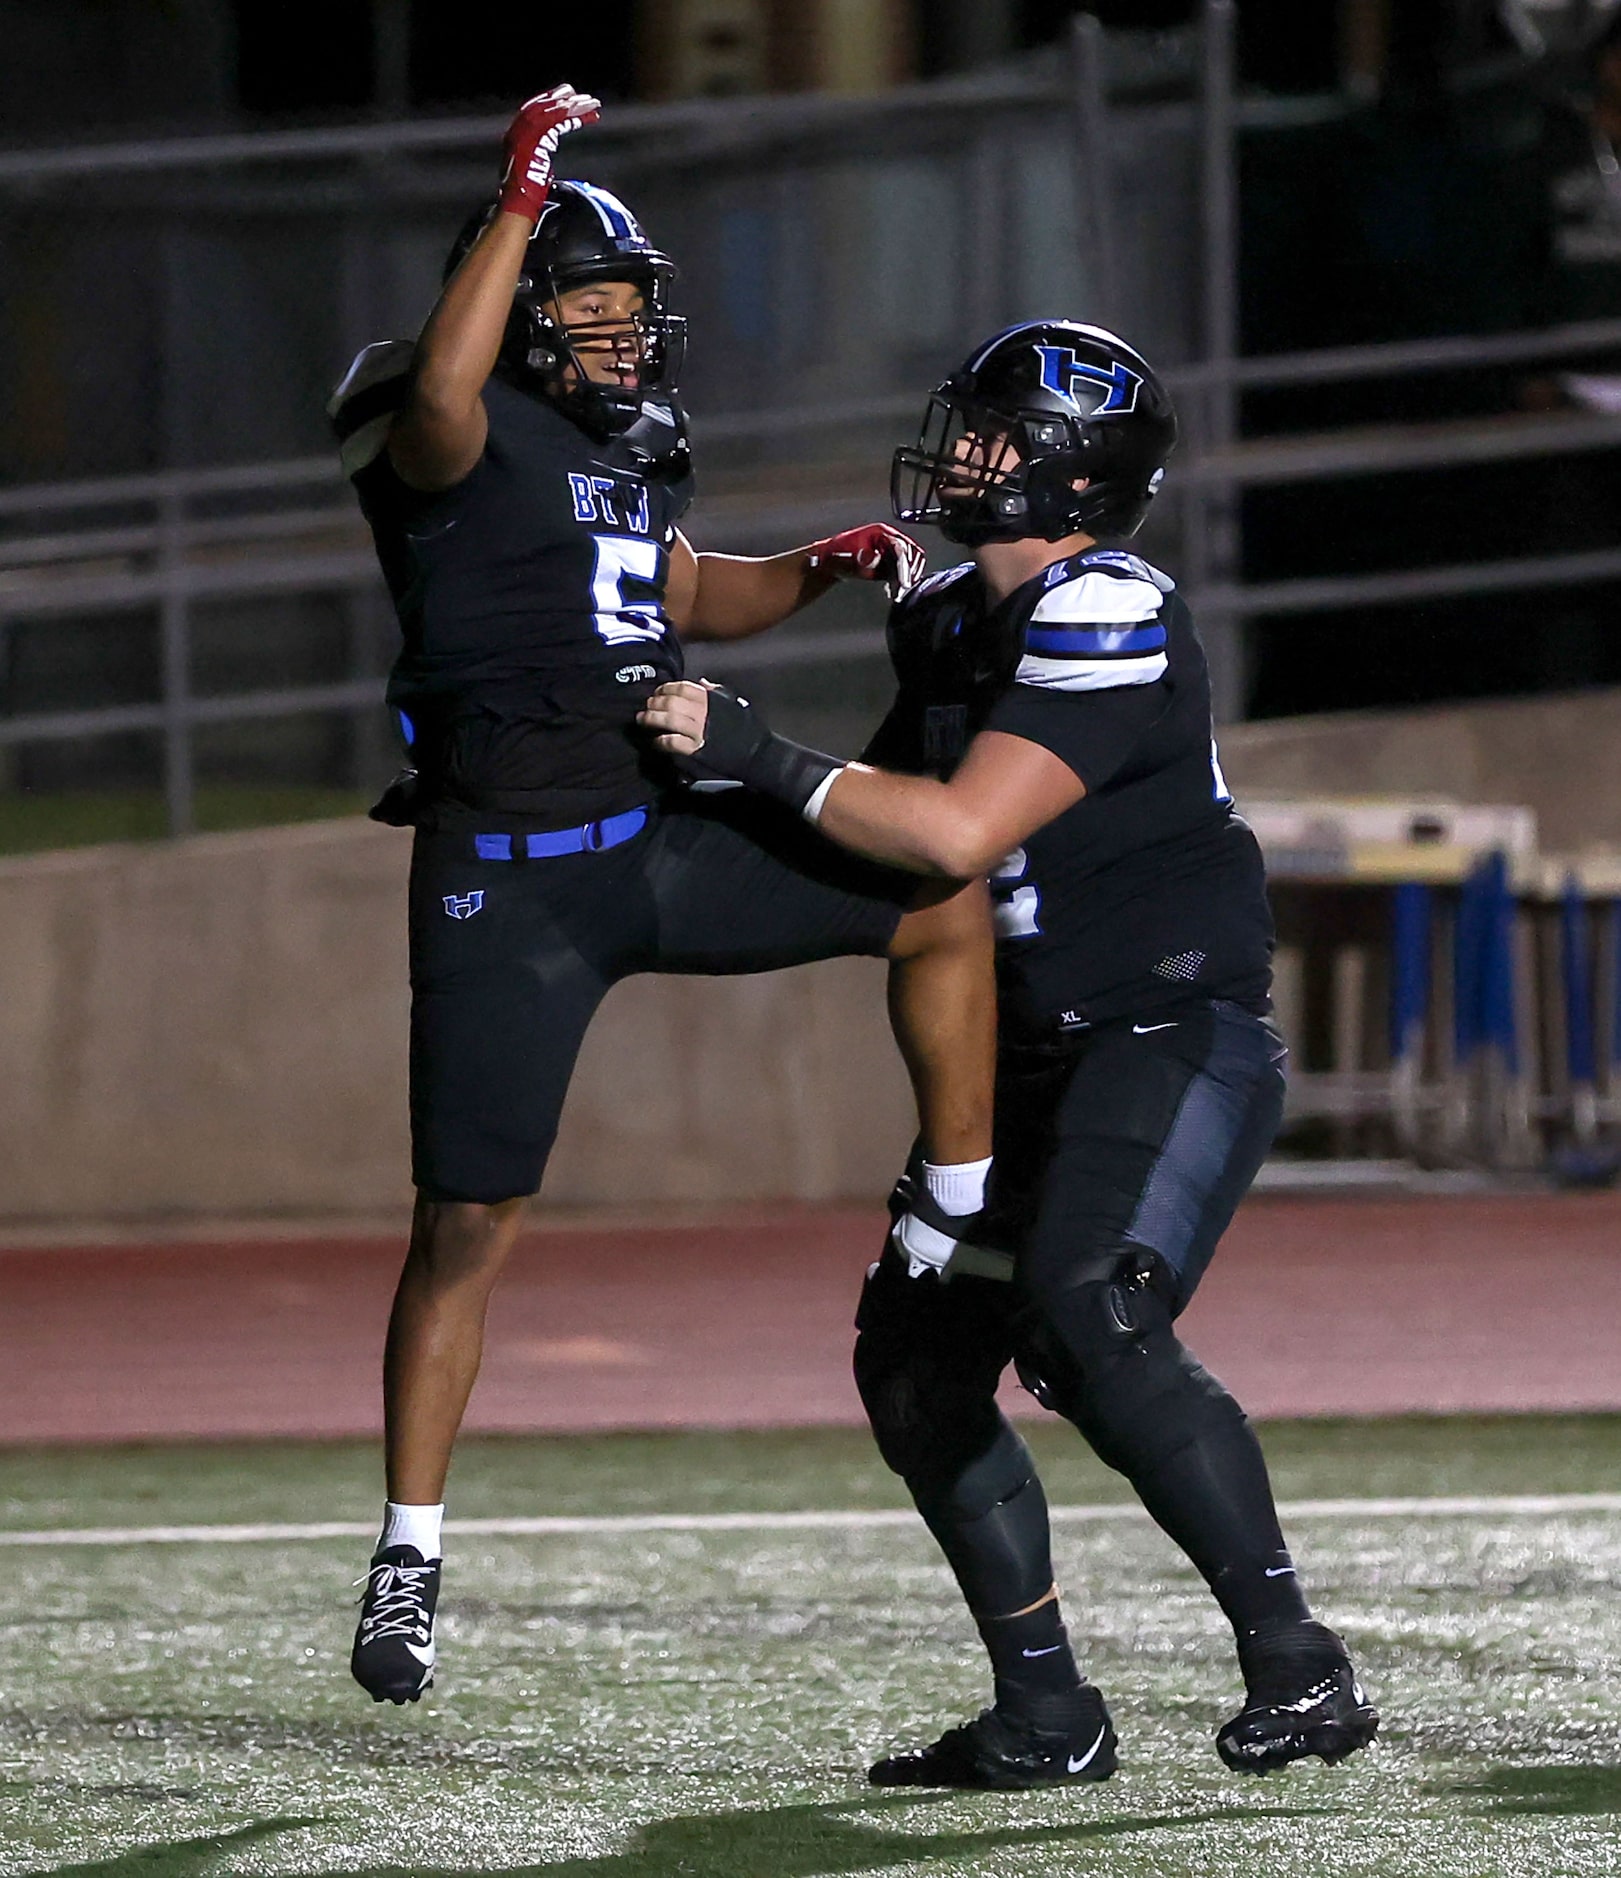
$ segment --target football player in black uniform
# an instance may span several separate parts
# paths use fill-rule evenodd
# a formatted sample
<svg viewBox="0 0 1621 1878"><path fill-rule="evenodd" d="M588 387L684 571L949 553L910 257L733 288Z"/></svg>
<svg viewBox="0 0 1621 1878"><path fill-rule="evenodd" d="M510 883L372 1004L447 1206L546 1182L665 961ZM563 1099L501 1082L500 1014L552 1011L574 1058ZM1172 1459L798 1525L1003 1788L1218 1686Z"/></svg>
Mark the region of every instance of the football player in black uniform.
<svg viewBox="0 0 1621 1878"><path fill-rule="evenodd" d="M899 519L935 524L974 556L899 597L888 628L899 693L863 764L844 764L776 738L743 700L685 683L660 689L643 722L694 773L737 777L808 815L822 831L867 857L930 875L990 876L997 909L1001 1034L992 1194L980 1221L914 1215L870 1272L858 1318L856 1376L877 1439L951 1563L994 1666L995 1704L931 1746L877 1763L874 1783L1014 1787L1108 1776L1116 1740L1101 1695L1077 1672L1053 1587L1046 1504L1026 1446L995 1405L997 1382L1010 1360L1043 1403L1071 1420L1200 1570L1234 1627L1248 1701L1216 1738L1228 1766L1262 1772L1313 1753L1331 1762L1367 1744L1378 1725L1337 1635L1312 1618L1281 1534L1260 1446L1235 1400L1183 1347L1173 1329L1271 1142L1282 1111L1284 1047L1268 1019L1271 929L1258 843L1234 810L1214 753L1207 667L1186 606L1168 576L1098 537L1129 537L1141 523L1177 434L1170 400L1144 360L1112 334L1066 321L1017 326L984 345L934 394L918 447L897 452L892 490Z"/></svg>
<svg viewBox="0 0 1621 1878"><path fill-rule="evenodd" d="M672 268L617 197L587 184L550 179L558 137L597 114L595 101L562 86L527 102L511 126L500 198L458 241L446 285L417 343L367 348L334 395L331 412L399 614L405 642L388 691L409 739L414 767L375 813L416 828L411 883L411 1108L417 1212L388 1332L385 1368L388 1498L351 1661L354 1676L377 1700L414 1701L432 1681L443 1491L452 1445L478 1367L489 1292L544 1169L579 1042L605 991L631 972L754 972L841 954L888 955L892 1015L918 1100L932 1202L959 1216L979 1208L990 1149L995 1000L988 899L860 861L745 790L706 796L687 789L634 725L653 687L682 670L678 635L732 638L774 625L843 575L903 579L916 545L883 523L760 561L692 553L675 525L691 494L685 426L673 389L683 334L665 304Z"/></svg>

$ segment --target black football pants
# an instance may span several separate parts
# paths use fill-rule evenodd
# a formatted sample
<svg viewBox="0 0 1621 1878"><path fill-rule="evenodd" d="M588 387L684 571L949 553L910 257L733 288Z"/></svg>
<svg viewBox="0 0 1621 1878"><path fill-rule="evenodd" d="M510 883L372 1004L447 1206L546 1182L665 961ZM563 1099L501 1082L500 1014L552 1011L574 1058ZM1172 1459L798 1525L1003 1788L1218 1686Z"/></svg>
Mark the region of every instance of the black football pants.
<svg viewBox="0 0 1621 1878"><path fill-rule="evenodd" d="M1005 1455L1010 1497L1030 1466L994 1398L1010 1360L1043 1403L1073 1421L1104 1461L1130 1479L1150 1513L1201 1570L1236 1623L1247 1629L1298 1601L1259 1447L1237 1403L1185 1350L1172 1329L1271 1143L1283 1109L1283 1045L1268 1022L1231 1005L1205 1003L1105 1025L1059 1053L1005 1051L999 1074L991 1220L985 1239L1014 1251L1014 1279L912 1277L891 1247L869 1274L857 1320L856 1378L885 1461L904 1478L937 1537L953 1522L952 1507L988 1505L997 1490L986 1474ZM945 1546L966 1592L987 1616L986 1597L1030 1598L1033 1572L962 1554L994 1526L981 1519Z"/></svg>
<svg viewBox="0 0 1621 1878"><path fill-rule="evenodd" d="M656 805L637 834L608 848L539 858L488 858L492 848L523 854L524 841L480 833L476 822L416 833L411 876L411 1112L414 1182L428 1198L493 1203L534 1192L540 1184L577 1054L591 1018L611 984L634 973L727 974L767 971L839 955L884 955L919 882L839 851L779 805L737 791ZM637 1101L634 1070L626 1074L625 1101Z"/></svg>

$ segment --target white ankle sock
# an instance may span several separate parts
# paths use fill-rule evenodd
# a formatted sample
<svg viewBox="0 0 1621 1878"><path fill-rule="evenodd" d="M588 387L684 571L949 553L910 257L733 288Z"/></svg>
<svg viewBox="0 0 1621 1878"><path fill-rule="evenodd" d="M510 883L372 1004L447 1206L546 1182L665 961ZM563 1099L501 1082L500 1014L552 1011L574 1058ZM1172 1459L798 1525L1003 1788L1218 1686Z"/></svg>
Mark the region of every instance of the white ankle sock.
<svg viewBox="0 0 1621 1878"><path fill-rule="evenodd" d="M386 1503L377 1550L403 1545L414 1547L425 1561L442 1557L441 1533L444 1504L427 1505Z"/></svg>
<svg viewBox="0 0 1621 1878"><path fill-rule="evenodd" d="M964 1216L978 1211L983 1206L986 1182L993 1159L987 1158L972 1162L942 1165L923 1162L924 1182L929 1195L944 1212L953 1216Z"/></svg>

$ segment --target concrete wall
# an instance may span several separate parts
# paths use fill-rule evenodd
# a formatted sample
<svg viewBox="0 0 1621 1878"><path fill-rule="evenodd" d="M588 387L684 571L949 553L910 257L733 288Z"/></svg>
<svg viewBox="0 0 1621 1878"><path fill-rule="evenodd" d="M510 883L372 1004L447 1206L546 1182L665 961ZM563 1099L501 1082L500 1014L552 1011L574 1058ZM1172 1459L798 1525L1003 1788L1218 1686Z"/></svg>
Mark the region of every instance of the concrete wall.
<svg viewBox="0 0 1621 1878"><path fill-rule="evenodd" d="M0 1219L391 1210L406 1201L404 898L408 837L355 820L147 846L125 845L0 862ZM853 959L754 979L629 981L612 992L586 1043L543 1199L569 1205L871 1196L883 1192L910 1139L910 1103L882 1010L882 965ZM1234 791L1444 794L1533 805L1548 848L1621 841L1621 691L1400 713L1370 712L1232 727L1221 742Z"/></svg>
<svg viewBox="0 0 1621 1878"><path fill-rule="evenodd" d="M1359 711L1231 726L1221 733L1223 771L1241 804L1245 793L1447 794L1465 801L1524 804L1537 811L1540 845L1555 852L1595 844L1621 844L1621 689L1598 689L1581 693L1400 711Z"/></svg>
<svg viewBox="0 0 1621 1878"><path fill-rule="evenodd" d="M406 986L403 911L409 837L357 819L164 844L105 847L0 862L0 1218L33 1219L392 1209L409 1199L405 1121ZM880 1195L898 1168L910 1137L910 1096L883 1017L883 965L851 959L753 979L629 980L609 995L584 1050L543 1197L573 1205Z"/></svg>

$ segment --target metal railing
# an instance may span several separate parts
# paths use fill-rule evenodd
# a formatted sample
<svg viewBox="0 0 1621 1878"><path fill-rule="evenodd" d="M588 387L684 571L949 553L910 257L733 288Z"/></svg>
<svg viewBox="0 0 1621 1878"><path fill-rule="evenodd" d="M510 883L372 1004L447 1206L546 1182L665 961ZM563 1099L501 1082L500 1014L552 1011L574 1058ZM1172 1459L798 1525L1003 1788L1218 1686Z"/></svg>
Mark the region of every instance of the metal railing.
<svg viewBox="0 0 1621 1878"><path fill-rule="evenodd" d="M91 705L97 674L86 669L83 706L70 694L0 697L0 763L31 764L40 751L118 733L160 737L168 824L177 833L194 824L196 730L237 720L329 709L379 722L378 582L366 535L323 447L321 392L359 345L420 321L453 223L486 191L503 121L480 117L241 136L193 137L67 150L0 152L0 263L19 343L0 343L0 411L41 402L22 375L29 370L60 407L50 423L13 427L12 475L42 448L62 461L51 480L0 490L0 665L26 641L37 670L39 636L98 619L127 620L154 639L155 696ZM1102 35L1086 22L1065 59L863 99L795 96L618 109L568 145L569 158L633 199L646 224L688 264L682 290L697 333L688 381L705 453L768 485L773 462L867 447L912 405L921 367L1024 311L1030 244L968 237L1042 210L1064 302L1073 302L1082 251L1090 255L1089 304L1108 304L1109 103ZM279 599L344 609L353 657L341 683L266 685L203 696L191 654L200 610L271 605ZM814 501L781 489L748 525L758 534L810 512L842 515L840 491L830 480ZM92 176L103 208L94 231L60 211ZM121 476L82 473L156 458L170 468ZM778 663L807 659L809 640L772 655ZM120 266L106 267L110 227Z"/></svg>
<svg viewBox="0 0 1621 1878"><path fill-rule="evenodd" d="M188 613L194 602L317 590L340 592L358 605L378 600L375 557L333 461L323 456L228 470L187 471L0 492L0 523L49 517L49 532L13 535L0 543L0 621L158 608L165 680L161 701L0 717L0 746L138 731L161 731L167 743L166 786L173 824L187 826L191 791L188 734L197 725L325 710L376 710L380 678L372 669L343 682L197 697L188 683ZM1244 487L1621 447L1621 418L1575 413L1260 439L1205 451L1179 466L1170 491L1186 503L1212 490L1227 499ZM1621 578L1620 547L1441 567L1206 587L1192 596L1202 610L1219 609L1234 621ZM1231 379L1250 388L1512 361L1529 362L1621 347L1621 320L1480 341L1363 348L1234 362ZM712 670L774 669L875 656L882 649L870 633L803 627L758 642L708 652ZM733 440L910 415L912 401L875 400L852 406L733 416L696 429L700 448L709 432ZM782 497L752 506L755 532L781 541L861 518L862 506L838 495ZM197 514L224 497L267 500L264 512ZM1211 380L1209 365L1169 376L1182 392ZM93 526L72 527L74 512L98 518ZM122 509L137 517L108 523L103 517Z"/></svg>
<svg viewBox="0 0 1621 1878"><path fill-rule="evenodd" d="M1207 0L1197 105L1133 104L1095 22L1079 22L1065 60L1023 73L933 84L874 99L778 98L621 109L590 136L593 172L662 196L661 215L680 228L684 204L657 178L677 172L724 223L748 188L870 199L895 159L924 165L904 177L927 200L930 176L962 184L955 260L937 277L951 316L924 348L934 360L1022 306L996 271L1012 253L1001 229L1017 189L998 127L1011 119L1064 155L1040 198L1087 260L1077 310L1140 328L1159 320L1189 438L1147 542L1181 573L1209 641L1219 704L1229 716L1243 690L1242 630L1249 619L1621 578L1621 547L1447 566L1245 583L1240 570L1237 503L1244 489L1621 447L1621 419L1575 412L1238 440L1237 407L1243 391L1537 362L1621 349L1621 319L1497 337L1442 339L1245 359L1235 355L1233 135L1251 109L1234 96L1231 0ZM151 700L0 712L0 754L122 733L159 736L170 829L194 825L195 733L203 726L334 711L368 723L381 746L381 589L368 540L331 456L311 452L240 465L198 466L0 488L0 659L8 632L101 615L156 618L158 687ZM379 336L378 286L357 258L355 213L380 191L408 218L476 197L501 121L479 118L0 154L0 212L50 204L54 191L93 174L134 192L166 228L160 312L168 374L157 401L162 445L173 454L196 436L207 398L174 382L185 330L172 233L233 204L276 215L329 210L344 232L345 340ZM700 370L695 435L702 457L728 465L732 483L694 511L698 544L766 549L868 518L872 500L847 474L852 463L873 481L889 444L915 420L927 379L904 332L879 342L846 316L817 328L825 358L782 355L793 335L733 336L730 371ZM350 622L347 671L323 682L206 690L194 681L192 643L197 608L278 597L333 597ZM1187 252L1126 253L1120 238L1122 167L1171 136L1201 180ZM708 670L803 671L835 661L878 661L874 633L797 624L760 642L708 652ZM727 256L710 253L717 279L710 318L722 328ZM781 466L797 458L822 465L820 481L789 480ZM774 288L778 321L798 302L787 274ZM1186 278L1183 296L1160 287L1174 260ZM714 249L686 206L694 246Z"/></svg>

